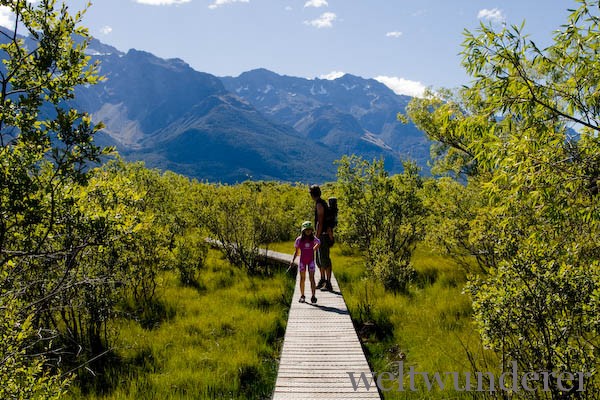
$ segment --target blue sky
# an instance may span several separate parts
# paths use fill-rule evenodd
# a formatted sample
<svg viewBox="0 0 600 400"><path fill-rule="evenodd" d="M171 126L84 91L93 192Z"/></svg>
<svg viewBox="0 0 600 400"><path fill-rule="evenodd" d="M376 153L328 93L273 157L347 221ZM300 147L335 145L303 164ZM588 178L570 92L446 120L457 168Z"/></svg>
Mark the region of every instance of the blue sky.
<svg viewBox="0 0 600 400"><path fill-rule="evenodd" d="M164 58L181 58L197 70L220 76L236 76L245 71L262 67L281 74L308 78L337 76L343 72L383 81L399 93L416 95L426 87L455 87L469 82L459 63L463 29L475 30L481 21L499 26L503 23L516 24L526 21L525 30L541 46L549 44L553 31L566 21L567 9L577 6L572 0L264 0L93 0L84 20L92 35L122 51L133 48L147 51ZM88 0L66 0L72 10L82 9ZM0 24L11 17L0 12Z"/></svg>

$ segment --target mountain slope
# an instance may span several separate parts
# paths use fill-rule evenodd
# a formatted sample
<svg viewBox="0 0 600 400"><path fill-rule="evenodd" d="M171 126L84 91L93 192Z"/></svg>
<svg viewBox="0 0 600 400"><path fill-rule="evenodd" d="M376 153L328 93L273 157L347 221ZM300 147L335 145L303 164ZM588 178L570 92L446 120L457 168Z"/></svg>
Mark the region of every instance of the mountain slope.
<svg viewBox="0 0 600 400"><path fill-rule="evenodd" d="M142 159L151 167L169 169L194 177L211 181L234 182L249 179L274 179L305 182L331 180L335 175L334 160L338 155L326 146L303 139L293 128L271 122L255 109L227 91L219 79L209 74L197 72L180 60L164 60L145 52L130 50L127 54L95 52L93 57L101 61L101 74L107 77L105 81L92 87L78 88L76 95L77 106L90 112L94 121L102 121L106 126L99 138L100 143L114 144L127 159Z"/></svg>
<svg viewBox="0 0 600 400"><path fill-rule="evenodd" d="M369 157L373 155L373 146L377 147L377 153L386 157L394 165L386 165L390 169L395 170L400 168L399 160L408 158L416 160L424 168L429 157L429 143L421 132L412 125L405 125L396 120L397 113L403 111L410 100L408 96L399 96L386 86L376 80L363 78L347 74L334 80L311 79L283 76L264 69L258 69L243 73L237 77L226 77L220 78L227 89L243 98L267 116L281 123L293 126L301 133L323 143L336 146L344 152L352 152ZM318 127L319 134L315 136L315 127Z"/></svg>
<svg viewBox="0 0 600 400"><path fill-rule="evenodd" d="M231 182L253 179L261 179L294 181L331 180L335 172L333 161L336 155L325 147L307 143L288 127L276 126L265 120L262 115L230 94L216 96L211 96L173 124L160 131L153 137L148 138L144 148L157 149L158 160L165 168L183 171L187 174L196 176L199 170L210 176L219 177L220 181Z"/></svg>

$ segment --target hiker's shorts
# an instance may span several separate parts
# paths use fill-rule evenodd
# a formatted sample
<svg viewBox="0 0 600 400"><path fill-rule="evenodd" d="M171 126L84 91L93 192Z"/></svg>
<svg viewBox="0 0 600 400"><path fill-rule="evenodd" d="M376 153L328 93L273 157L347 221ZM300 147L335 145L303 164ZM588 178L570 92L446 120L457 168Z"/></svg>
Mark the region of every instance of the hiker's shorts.
<svg viewBox="0 0 600 400"><path fill-rule="evenodd" d="M299 264L299 271L301 272L305 272L307 267L307 264L304 263L300 261ZM316 262L312 261L308 264L308 267L309 272L315 272L315 263Z"/></svg>
<svg viewBox="0 0 600 400"><path fill-rule="evenodd" d="M321 243L319 247L316 252L316 263L319 268L332 268L332 263L330 257L330 247L331 245L329 236L326 232L319 237Z"/></svg>

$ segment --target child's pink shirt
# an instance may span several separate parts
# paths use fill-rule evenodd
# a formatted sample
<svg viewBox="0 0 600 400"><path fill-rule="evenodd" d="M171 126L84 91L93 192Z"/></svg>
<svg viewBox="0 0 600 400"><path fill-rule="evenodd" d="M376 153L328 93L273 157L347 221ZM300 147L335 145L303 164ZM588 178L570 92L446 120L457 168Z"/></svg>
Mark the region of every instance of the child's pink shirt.
<svg viewBox="0 0 600 400"><path fill-rule="evenodd" d="M302 236L298 236L295 242L295 248L299 249L301 250L300 255L300 262L307 265L314 261L314 247L316 244L320 244L320 240L316 237L311 240L302 240Z"/></svg>

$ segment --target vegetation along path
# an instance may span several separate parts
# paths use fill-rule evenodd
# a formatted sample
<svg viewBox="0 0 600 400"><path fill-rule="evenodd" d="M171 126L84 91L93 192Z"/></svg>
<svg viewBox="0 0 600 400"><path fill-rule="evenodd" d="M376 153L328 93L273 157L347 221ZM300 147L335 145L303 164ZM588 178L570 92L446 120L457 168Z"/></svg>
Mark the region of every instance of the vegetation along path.
<svg viewBox="0 0 600 400"><path fill-rule="evenodd" d="M318 302L314 305L309 302L299 304L300 291L298 278L291 304L273 400L283 399L287 400L302 399L346 399L350 398L371 399L381 399L374 383L367 391L363 382L358 379L362 372L371 380L371 371L364 354L336 279L332 274L333 292L317 291ZM287 254L269 251L268 258L275 259L289 264L292 256ZM310 284L307 278L306 293L310 294ZM349 373L353 373L355 384L351 379Z"/></svg>

